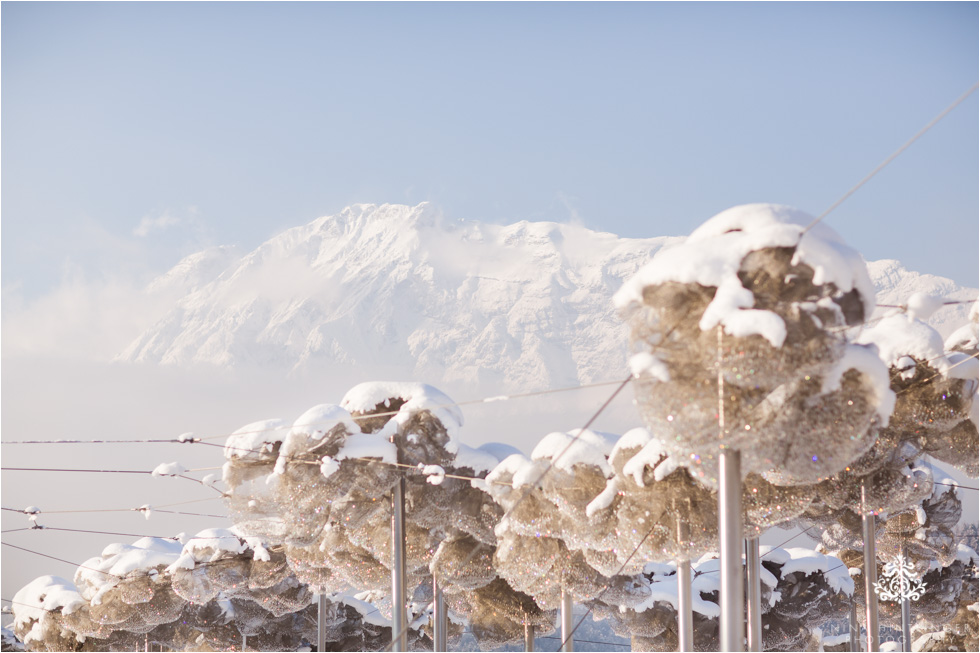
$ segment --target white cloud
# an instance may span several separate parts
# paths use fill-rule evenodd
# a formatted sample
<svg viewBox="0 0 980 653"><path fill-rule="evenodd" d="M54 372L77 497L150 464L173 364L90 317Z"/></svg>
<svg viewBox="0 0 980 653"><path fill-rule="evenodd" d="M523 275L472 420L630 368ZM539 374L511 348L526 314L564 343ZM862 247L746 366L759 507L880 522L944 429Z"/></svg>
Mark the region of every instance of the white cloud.
<svg viewBox="0 0 980 653"><path fill-rule="evenodd" d="M134 229L133 234L139 237L146 237L152 232L166 229L170 227L178 225L182 223L182 219L174 216L167 212L156 217L144 216L141 220L138 226Z"/></svg>
<svg viewBox="0 0 980 653"><path fill-rule="evenodd" d="M174 300L174 296L152 296L125 279L104 279L89 281L79 272L66 274L62 284L44 295L30 299L24 298L17 286L3 288L4 310L2 316L3 354L95 360L110 360L127 343L158 319Z"/></svg>
<svg viewBox="0 0 980 653"><path fill-rule="evenodd" d="M585 220L575 205L579 200L577 197L568 195L562 191L557 191L554 199L568 211L568 222L574 225L581 226L585 226Z"/></svg>

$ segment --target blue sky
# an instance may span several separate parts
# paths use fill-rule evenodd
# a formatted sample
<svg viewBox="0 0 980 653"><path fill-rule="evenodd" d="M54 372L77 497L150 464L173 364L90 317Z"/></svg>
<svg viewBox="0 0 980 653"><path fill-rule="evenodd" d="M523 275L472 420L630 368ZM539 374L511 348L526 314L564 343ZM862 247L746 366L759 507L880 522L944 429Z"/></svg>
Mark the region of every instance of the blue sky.
<svg viewBox="0 0 980 653"><path fill-rule="evenodd" d="M592 228L633 237L686 234L717 211L753 200L787 203L817 215L978 79L977 3L843 3L432 3L213 3L4 3L2 10L2 261L4 289L30 301L71 277L145 279L206 244L236 244L249 249L279 231L358 202L436 202L451 219L580 221ZM978 285L978 104L976 93L827 220L869 259L898 258L912 269L951 277L962 285Z"/></svg>

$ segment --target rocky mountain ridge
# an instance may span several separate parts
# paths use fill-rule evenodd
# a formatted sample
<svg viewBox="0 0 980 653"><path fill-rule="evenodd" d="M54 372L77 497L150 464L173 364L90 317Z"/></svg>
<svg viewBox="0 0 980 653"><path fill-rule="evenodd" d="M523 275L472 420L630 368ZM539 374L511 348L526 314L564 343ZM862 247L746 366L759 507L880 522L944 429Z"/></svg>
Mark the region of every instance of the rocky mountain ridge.
<svg viewBox="0 0 980 653"><path fill-rule="evenodd" d="M448 220L426 203L417 206L359 204L279 234L243 256L228 247L214 248L189 256L149 286L147 292L178 289L182 296L167 314L120 353L118 360L169 365L209 364L227 367L254 365L298 370L317 365L387 365L411 371L412 378L436 381L488 383L512 392L617 379L626 368L626 331L610 301L616 289L657 251L683 240L678 237L629 239L568 224L523 222L505 226ZM897 303L918 289L955 299L976 298L976 290L961 288L948 279L908 271L896 261L879 261L868 264L882 303ZM946 333L966 319L969 305L945 307L933 320Z"/></svg>

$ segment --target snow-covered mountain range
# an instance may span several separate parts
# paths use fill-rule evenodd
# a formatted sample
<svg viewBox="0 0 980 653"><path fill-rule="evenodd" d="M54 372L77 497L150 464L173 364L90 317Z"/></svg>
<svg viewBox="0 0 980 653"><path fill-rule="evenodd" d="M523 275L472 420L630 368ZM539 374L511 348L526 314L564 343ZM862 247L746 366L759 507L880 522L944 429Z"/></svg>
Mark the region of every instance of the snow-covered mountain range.
<svg viewBox="0 0 980 653"><path fill-rule="evenodd" d="M626 331L610 299L628 277L661 248L681 242L677 237L629 239L568 224L520 222L506 226L446 220L429 203L416 206L360 204L277 235L246 255L226 246L192 254L150 285L147 292L181 296L166 315L126 348L119 360L177 365L200 363L227 366L256 365L297 370L316 365L392 366L429 381L486 383L513 391L610 380L622 376L626 369ZM899 304L914 291L924 291L953 299L976 299L977 289L961 288L948 279L908 271L897 261L883 260L868 264L882 304ZM946 334L965 320L969 305L948 306L934 316L933 325Z"/></svg>

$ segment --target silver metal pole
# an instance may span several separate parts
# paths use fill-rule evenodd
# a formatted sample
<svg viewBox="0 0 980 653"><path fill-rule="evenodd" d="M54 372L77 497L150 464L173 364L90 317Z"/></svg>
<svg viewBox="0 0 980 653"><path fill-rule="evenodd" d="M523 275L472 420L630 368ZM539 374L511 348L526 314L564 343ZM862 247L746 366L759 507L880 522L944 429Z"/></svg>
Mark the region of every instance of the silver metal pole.
<svg viewBox="0 0 980 653"><path fill-rule="evenodd" d="M723 450L720 456L719 493L720 580L721 613L720 618L720 643L722 651L739 652L744 651L744 597L742 559L743 536L742 529L740 452L733 450Z"/></svg>
<svg viewBox="0 0 980 653"><path fill-rule="evenodd" d="M677 629L679 644L679 652L690 652L694 650L693 633L693 625L691 563L689 557L677 559L678 606L677 623ZM679 544L686 543L690 540L688 523L678 515L677 520L677 535Z"/></svg>
<svg viewBox="0 0 980 653"><path fill-rule="evenodd" d="M317 628L317 651L321 652L326 650L326 624L327 598L325 593L321 591L318 597Z"/></svg>
<svg viewBox="0 0 980 653"><path fill-rule="evenodd" d="M867 510L866 503L866 489L862 482L862 534L864 542L864 571L866 615L867 650L871 652L878 652L880 646L878 616L878 602L874 587L877 580L877 566L875 532L875 515Z"/></svg>
<svg viewBox="0 0 980 653"><path fill-rule="evenodd" d="M439 585L437 577L433 574L433 635L434 651L439 652L447 652L448 626L448 616L446 612L444 593L442 589Z"/></svg>
<svg viewBox="0 0 980 653"><path fill-rule="evenodd" d="M902 599L902 616L903 646L902 648L903 652L909 653L912 651L911 644L911 626L910 622L911 618L910 609L910 601L907 599Z"/></svg>
<svg viewBox="0 0 980 653"><path fill-rule="evenodd" d="M902 598L901 612L903 639L903 652L909 653L912 651L911 644L911 607L909 598ZM903 540L902 549L902 559L903 565L906 561L907 551L907 544Z"/></svg>
<svg viewBox="0 0 980 653"><path fill-rule="evenodd" d="M246 651L247 649L247 635L242 634L242 651Z"/></svg>
<svg viewBox="0 0 980 653"><path fill-rule="evenodd" d="M562 643L560 651L569 652L574 652L574 643L572 634L573 628L573 605L572 596L563 587L561 597L561 627Z"/></svg>
<svg viewBox="0 0 980 653"><path fill-rule="evenodd" d="M748 587L747 592L748 601L747 622L748 634L747 638L749 651L762 651L761 596L761 560L758 538L745 539L747 578Z"/></svg>
<svg viewBox="0 0 980 653"><path fill-rule="evenodd" d="M524 625L524 641L525 651L532 652L535 650L534 645L534 625L526 621Z"/></svg>
<svg viewBox="0 0 980 653"><path fill-rule="evenodd" d="M857 605L853 595L851 598L849 616L849 650L852 652L860 651L860 625L857 616Z"/></svg>
<svg viewBox="0 0 980 653"><path fill-rule="evenodd" d="M406 603L406 563L405 540L405 480L402 476L394 486L392 496L392 632L393 639L392 644L392 651L407 651L407 637L408 623Z"/></svg>

